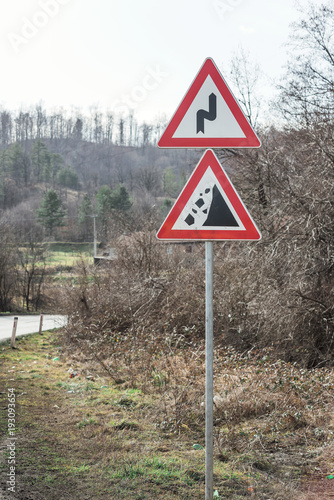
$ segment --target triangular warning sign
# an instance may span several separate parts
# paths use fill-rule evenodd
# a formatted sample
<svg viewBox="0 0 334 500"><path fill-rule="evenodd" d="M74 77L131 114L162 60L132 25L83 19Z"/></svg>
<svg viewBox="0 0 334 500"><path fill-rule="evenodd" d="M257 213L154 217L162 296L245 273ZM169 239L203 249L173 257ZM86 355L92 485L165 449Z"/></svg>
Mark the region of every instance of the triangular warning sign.
<svg viewBox="0 0 334 500"><path fill-rule="evenodd" d="M227 148L255 148L260 147L261 143L252 128L222 76L212 59L208 57L205 61L175 113L158 143L160 148Z"/></svg>
<svg viewBox="0 0 334 500"><path fill-rule="evenodd" d="M157 234L157 239L176 240L259 240L261 235L255 224L216 156L212 150L207 150L196 167Z"/></svg>

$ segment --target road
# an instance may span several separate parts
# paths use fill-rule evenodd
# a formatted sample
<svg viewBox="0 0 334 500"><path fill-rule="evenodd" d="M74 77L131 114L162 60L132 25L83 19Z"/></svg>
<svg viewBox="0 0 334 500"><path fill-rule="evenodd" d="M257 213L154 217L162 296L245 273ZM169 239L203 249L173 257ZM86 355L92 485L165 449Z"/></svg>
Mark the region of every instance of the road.
<svg viewBox="0 0 334 500"><path fill-rule="evenodd" d="M40 321L40 315L17 315L18 319L17 326L16 337L28 334L35 333L39 331ZM67 321L66 316L60 315L49 315L45 314L43 317L43 325L42 329L43 331L61 327L65 325ZM11 316L0 316L0 341L6 340L11 338L12 334L14 319L15 315Z"/></svg>

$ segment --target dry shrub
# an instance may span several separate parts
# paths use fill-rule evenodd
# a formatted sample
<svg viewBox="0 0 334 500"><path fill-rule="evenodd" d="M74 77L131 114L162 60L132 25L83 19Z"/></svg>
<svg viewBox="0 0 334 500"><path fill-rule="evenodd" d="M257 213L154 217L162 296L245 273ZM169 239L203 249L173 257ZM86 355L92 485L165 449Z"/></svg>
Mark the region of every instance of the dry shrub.
<svg viewBox="0 0 334 500"><path fill-rule="evenodd" d="M164 252L161 246L156 239L155 234L151 231L138 231L140 232L135 232L128 236L123 235L119 237L116 243L117 254L118 256L117 263L122 269L126 269L130 273L155 273L168 267L168 259L167 252ZM175 253L174 251L173 257L175 257Z"/></svg>
<svg viewBox="0 0 334 500"><path fill-rule="evenodd" d="M149 235L135 235L149 247L145 252L135 244L131 247L128 240L121 241L118 251L118 259L100 267L89 266L84 261L78 266L76 279L66 290L66 302L73 339L81 337L102 344L112 333L137 335L141 330L154 331L156 335L161 336L177 333L181 335L194 337L196 333L203 334L204 318L204 272L195 265L190 266L188 253L181 247L175 244L172 255L167 253L166 246L160 244ZM195 262L202 258L200 249L194 256Z"/></svg>
<svg viewBox="0 0 334 500"><path fill-rule="evenodd" d="M154 384L160 388L162 395L161 405L157 412L156 417L159 427L166 430L188 428L198 429L198 424L203 430L204 408L201 404L204 398L205 386L205 372L203 360L203 351L201 350L192 353L185 351L179 351L176 355L164 357L156 360L154 367Z"/></svg>
<svg viewBox="0 0 334 500"><path fill-rule="evenodd" d="M244 351L253 348L274 347L278 357L291 362L298 362L309 368L317 366L329 365L333 364L334 328L334 302L331 265L327 257L318 255L319 249L313 248L308 240L308 248L299 241L297 223L293 228L291 223L289 231L293 234L282 234L273 242L271 235L265 234L263 240L256 244L221 244L216 246L215 259L214 289L215 299L215 330L219 336L223 327L225 342ZM331 252L327 247L326 256Z"/></svg>
<svg viewBox="0 0 334 500"><path fill-rule="evenodd" d="M156 240L154 233L142 231L130 237L122 237L118 242L118 259L100 267L87 266L83 261L78 268L76 280L66 291L66 303L72 329L73 338L83 337L104 349L103 345L115 332L119 335L136 335L140 332L151 331L159 338L177 334L182 339L191 340L204 337L205 321L205 296L204 249L203 244L192 245L193 252L189 253L186 245L166 245ZM214 328L216 340L227 345L233 345L242 352L257 348L274 347L276 354L287 361L298 361L308 367L331 362L333 341L331 311L324 308L324 299L318 294L318 300L307 289L307 282L302 286L290 268L297 265L298 255L293 262L285 262L281 252L276 252L275 245L265 240L259 243L218 243L215 247L214 280Z"/></svg>
<svg viewBox="0 0 334 500"><path fill-rule="evenodd" d="M310 370L300 368L296 365L279 360L274 362L271 350L253 352L243 356L231 348L221 350L217 357L220 374L215 378L215 417L217 424L217 440L220 449L233 447L239 450L257 447L264 448L269 440L275 440L275 436L290 435L296 440L299 432L304 441L330 442L333 438L332 421L332 413L334 393L333 388L334 377L332 370L323 368ZM263 426L252 427L251 422L263 418Z"/></svg>

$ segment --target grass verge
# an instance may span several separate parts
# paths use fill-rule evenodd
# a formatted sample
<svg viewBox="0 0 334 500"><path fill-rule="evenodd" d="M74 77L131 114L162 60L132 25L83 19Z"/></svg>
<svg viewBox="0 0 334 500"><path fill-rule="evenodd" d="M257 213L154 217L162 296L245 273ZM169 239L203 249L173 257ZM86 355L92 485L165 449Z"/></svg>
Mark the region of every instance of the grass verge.
<svg viewBox="0 0 334 500"><path fill-rule="evenodd" d="M139 383L132 370L130 378L124 369L121 378L110 378L97 362L76 350L63 349L58 332L46 332L41 335L33 335L18 339L17 349L11 350L8 343L0 344L1 370L0 378L2 411L0 416L1 440L0 485L4 498L21 499L132 499L204 499L205 450L196 444L204 445L204 430L203 407L182 412L177 406L177 396L173 397L173 392L183 393L173 382L173 374L168 372L178 366L181 354L174 353L169 365L159 366L156 359L150 383ZM226 352L215 360L219 374L216 378L217 395L215 401L215 443L214 486L219 498L236 500L246 497L260 499L303 499L301 481L303 476L316 469L319 457L324 449L328 451L332 442L332 429L327 407L316 409L316 420L312 421L297 401L301 393L309 395L308 405L324 404L331 392L330 372L318 371L323 382L306 385L309 378L300 376L295 368L282 364L272 367L268 359L243 361ZM9 469L8 400L9 388L15 391L15 492L8 492L6 482ZM276 393L280 397L275 397L273 373L281 377L276 380ZM219 383L224 384L226 395L219 389ZM202 358L197 364L199 378ZM194 395L188 381L187 390ZM192 405L183 398L183 404ZM270 388L271 398L266 398ZM262 391L266 396L257 397ZM276 405L276 414L271 404ZM332 472L326 469L323 474Z"/></svg>

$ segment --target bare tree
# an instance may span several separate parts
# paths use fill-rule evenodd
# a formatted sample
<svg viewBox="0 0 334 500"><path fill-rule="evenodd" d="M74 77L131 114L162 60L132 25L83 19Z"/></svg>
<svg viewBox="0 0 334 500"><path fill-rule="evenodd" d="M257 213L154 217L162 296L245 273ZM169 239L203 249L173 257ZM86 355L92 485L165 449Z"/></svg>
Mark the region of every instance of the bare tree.
<svg viewBox="0 0 334 500"><path fill-rule="evenodd" d="M235 54L231 61L230 77L233 88L247 118L250 123L253 127L256 127L260 109L260 100L258 94L258 88L260 73L260 69L258 64L253 64L250 60L249 54L242 50L240 52Z"/></svg>
<svg viewBox="0 0 334 500"><path fill-rule="evenodd" d="M162 180L162 176L159 171L155 167L151 166L147 166L139 169L136 173L137 186L142 190L152 194L156 196L158 195L161 188Z"/></svg>
<svg viewBox="0 0 334 500"><path fill-rule="evenodd" d="M13 300L15 296L16 290L17 267L16 266L17 261L16 250L17 247L13 228L8 225L5 220L0 220L0 311L4 312L12 310L13 306Z"/></svg>
<svg viewBox="0 0 334 500"><path fill-rule="evenodd" d="M29 243L21 247L19 251L20 268L19 275L19 281L21 285L21 290L22 296L26 310L30 312L32 306L37 312L41 298L41 289L45 277L46 267L46 249L44 245L35 241L32 234Z"/></svg>
<svg viewBox="0 0 334 500"><path fill-rule="evenodd" d="M292 26L293 31L290 38L291 56L287 77L288 81L281 86L282 94L280 105L287 117L296 119L300 123L301 119L306 126L315 117L329 120L333 118L334 88L333 74L334 68L334 43L333 39L334 25L334 13L333 4L331 0L320 4L310 4L309 10L303 14L303 18Z"/></svg>

